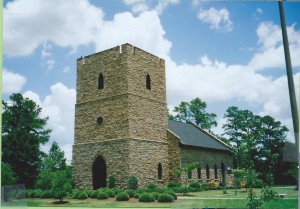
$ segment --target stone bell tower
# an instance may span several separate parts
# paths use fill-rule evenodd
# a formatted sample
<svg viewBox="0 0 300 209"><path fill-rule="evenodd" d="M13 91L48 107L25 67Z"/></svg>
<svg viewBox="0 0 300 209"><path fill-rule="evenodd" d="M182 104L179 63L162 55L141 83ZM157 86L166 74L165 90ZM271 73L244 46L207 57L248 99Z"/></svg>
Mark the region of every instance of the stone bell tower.
<svg viewBox="0 0 300 209"><path fill-rule="evenodd" d="M124 44L77 60L77 101L75 111L75 140L73 148L73 176L77 187L97 188L107 186L109 176L115 176L117 186L126 187L130 176L136 176L140 186L146 186L150 183L161 184L169 180L169 173L167 139L167 128L168 124L166 98L165 65L164 60L129 44Z"/></svg>

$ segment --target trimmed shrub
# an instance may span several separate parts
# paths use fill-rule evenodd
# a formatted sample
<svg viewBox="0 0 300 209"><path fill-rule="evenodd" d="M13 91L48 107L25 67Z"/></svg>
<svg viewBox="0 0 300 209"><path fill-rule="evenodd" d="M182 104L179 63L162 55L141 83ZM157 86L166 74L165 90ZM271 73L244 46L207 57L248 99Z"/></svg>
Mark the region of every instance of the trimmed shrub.
<svg viewBox="0 0 300 209"><path fill-rule="evenodd" d="M159 188L159 187L154 190L154 191L158 193L163 193L169 189L165 188Z"/></svg>
<svg viewBox="0 0 300 209"><path fill-rule="evenodd" d="M37 198L41 198L41 196L43 192L44 191L37 189L39 190L35 190L35 196L33 197Z"/></svg>
<svg viewBox="0 0 300 209"><path fill-rule="evenodd" d="M173 196L174 200L177 200L177 194L176 196L175 192L171 191L167 191L164 193L169 194L172 196Z"/></svg>
<svg viewBox="0 0 300 209"><path fill-rule="evenodd" d="M139 196L139 201L142 202L154 202L155 201L155 197L150 193L144 193Z"/></svg>
<svg viewBox="0 0 300 209"><path fill-rule="evenodd" d="M42 198L53 198L53 194L51 190L44 190L46 191L42 192L41 197Z"/></svg>
<svg viewBox="0 0 300 209"><path fill-rule="evenodd" d="M107 190L106 193L107 193L109 197L114 198L116 195L113 190Z"/></svg>
<svg viewBox="0 0 300 209"><path fill-rule="evenodd" d="M181 184L177 182L173 181L169 182L167 186L168 188L181 187Z"/></svg>
<svg viewBox="0 0 300 209"><path fill-rule="evenodd" d="M190 183L189 186L189 187L197 189L200 189L201 186L199 182L196 182L194 181Z"/></svg>
<svg viewBox="0 0 300 209"><path fill-rule="evenodd" d="M18 190L16 194L16 199L22 199L26 198L26 190L24 189L22 190Z"/></svg>
<svg viewBox="0 0 300 209"><path fill-rule="evenodd" d="M160 195L160 193L154 192L150 193L153 195L156 200L157 200L159 195Z"/></svg>
<svg viewBox="0 0 300 209"><path fill-rule="evenodd" d="M171 194L165 193L161 194L160 194L158 198L158 202L173 202L174 200L174 198Z"/></svg>
<svg viewBox="0 0 300 209"><path fill-rule="evenodd" d="M134 196L135 199L139 199L140 194L139 193L135 193Z"/></svg>
<svg viewBox="0 0 300 209"><path fill-rule="evenodd" d="M173 191L177 193L187 193L188 192L188 188L184 187L176 187L172 188Z"/></svg>
<svg viewBox="0 0 300 209"><path fill-rule="evenodd" d="M151 193L152 191L153 190L146 188L142 188L144 189L138 189L134 192L139 194L146 193Z"/></svg>
<svg viewBox="0 0 300 209"><path fill-rule="evenodd" d="M111 190L116 194L114 195L116 195L120 193L121 192L123 192L123 190L119 188L116 187Z"/></svg>
<svg viewBox="0 0 300 209"><path fill-rule="evenodd" d="M97 190L93 191L90 197L90 198L94 199L97 198L99 192L100 191Z"/></svg>
<svg viewBox="0 0 300 209"><path fill-rule="evenodd" d="M80 192L77 198L78 199L87 199L88 198L88 194L85 192Z"/></svg>
<svg viewBox="0 0 300 209"><path fill-rule="evenodd" d="M116 186L116 178L113 176L109 176L108 187L109 188L115 188Z"/></svg>
<svg viewBox="0 0 300 209"><path fill-rule="evenodd" d="M99 192L97 196L97 199L108 199L109 195L105 192Z"/></svg>
<svg viewBox="0 0 300 209"><path fill-rule="evenodd" d="M116 201L128 201L129 199L129 195L125 192L121 192L117 195L116 196Z"/></svg>
<svg viewBox="0 0 300 209"><path fill-rule="evenodd" d="M128 184L128 188L133 190L137 190L138 186L138 181L136 177L135 176L131 176L129 179Z"/></svg>
<svg viewBox="0 0 300 209"><path fill-rule="evenodd" d="M152 183L153 184L149 184L148 187L149 189L154 190L159 187L157 185Z"/></svg>
<svg viewBox="0 0 300 209"><path fill-rule="evenodd" d="M135 190L129 189L124 191L129 195L130 199L131 198L134 196L135 192Z"/></svg>

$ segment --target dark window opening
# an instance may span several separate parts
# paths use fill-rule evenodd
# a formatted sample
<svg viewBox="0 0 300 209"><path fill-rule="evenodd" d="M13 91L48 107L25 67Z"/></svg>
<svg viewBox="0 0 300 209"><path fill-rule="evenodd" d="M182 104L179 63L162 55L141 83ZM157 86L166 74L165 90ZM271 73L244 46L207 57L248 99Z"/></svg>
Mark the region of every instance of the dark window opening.
<svg viewBox="0 0 300 209"><path fill-rule="evenodd" d="M197 171L198 179L201 179L201 167L197 168Z"/></svg>
<svg viewBox="0 0 300 209"><path fill-rule="evenodd" d="M100 125L102 124L103 120L104 119L100 116L99 116L96 121L97 121L97 124Z"/></svg>
<svg viewBox="0 0 300 209"><path fill-rule="evenodd" d="M162 166L160 162L158 165L158 180L162 180Z"/></svg>
<svg viewBox="0 0 300 209"><path fill-rule="evenodd" d="M104 77L102 73L101 72L98 78L98 90L105 88L104 87Z"/></svg>
<svg viewBox="0 0 300 209"><path fill-rule="evenodd" d="M151 90L151 79L149 74L147 74L146 79L146 88L149 90Z"/></svg>
<svg viewBox="0 0 300 209"><path fill-rule="evenodd" d="M207 163L206 168L206 175L207 179L210 179L209 166Z"/></svg>
<svg viewBox="0 0 300 209"><path fill-rule="evenodd" d="M217 169L217 165L215 163L214 168L215 179L218 179Z"/></svg>
<svg viewBox="0 0 300 209"><path fill-rule="evenodd" d="M222 182L225 183L225 165L222 161L221 166L221 172Z"/></svg>
<svg viewBox="0 0 300 209"><path fill-rule="evenodd" d="M94 190L98 189L102 187L106 187L106 165L104 159L100 156L98 156L95 160L92 167L92 172L93 184L93 188Z"/></svg>

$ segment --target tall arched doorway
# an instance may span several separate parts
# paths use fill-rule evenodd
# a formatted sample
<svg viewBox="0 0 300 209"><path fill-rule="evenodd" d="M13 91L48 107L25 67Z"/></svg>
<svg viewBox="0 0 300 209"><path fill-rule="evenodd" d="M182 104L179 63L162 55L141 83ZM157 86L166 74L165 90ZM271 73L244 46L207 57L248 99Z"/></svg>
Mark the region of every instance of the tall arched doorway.
<svg viewBox="0 0 300 209"><path fill-rule="evenodd" d="M102 187L106 187L106 165L104 159L100 156L98 156L95 160L92 167L93 186L93 189L98 189Z"/></svg>

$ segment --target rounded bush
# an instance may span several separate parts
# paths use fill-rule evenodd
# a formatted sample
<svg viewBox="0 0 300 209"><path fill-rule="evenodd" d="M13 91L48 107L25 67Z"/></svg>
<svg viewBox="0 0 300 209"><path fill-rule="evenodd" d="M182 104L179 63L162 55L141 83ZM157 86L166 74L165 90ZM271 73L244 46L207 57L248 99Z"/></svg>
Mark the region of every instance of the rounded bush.
<svg viewBox="0 0 300 209"><path fill-rule="evenodd" d="M172 196L173 196L174 200L177 200L177 196L175 192L171 191L167 191L164 193L169 194Z"/></svg>
<svg viewBox="0 0 300 209"><path fill-rule="evenodd" d="M53 194L51 190L47 190L43 192L42 191L41 198L53 198Z"/></svg>
<svg viewBox="0 0 300 209"><path fill-rule="evenodd" d="M77 199L87 199L88 198L88 194L87 193L82 191L83 192L78 193L76 200Z"/></svg>
<svg viewBox="0 0 300 209"><path fill-rule="evenodd" d="M90 198L94 199L97 198L99 192L100 191L97 190L93 191L90 197Z"/></svg>
<svg viewBox="0 0 300 209"><path fill-rule="evenodd" d="M163 193L168 190L170 189L164 188L159 188L159 187L154 190L154 191L158 193Z"/></svg>
<svg viewBox="0 0 300 209"><path fill-rule="evenodd" d="M157 192L152 192L151 194L153 195L156 200L157 200L159 195L161 194Z"/></svg>
<svg viewBox="0 0 300 209"><path fill-rule="evenodd" d="M165 193L161 194L160 194L158 198L158 202L173 202L174 200L174 198L171 194Z"/></svg>
<svg viewBox="0 0 300 209"><path fill-rule="evenodd" d="M199 182L196 182L194 181L190 183L189 186L189 187L197 189L200 189L201 186Z"/></svg>
<svg viewBox="0 0 300 209"><path fill-rule="evenodd" d="M150 193L144 193L139 196L139 201L142 202L154 202L155 201L155 197Z"/></svg>
<svg viewBox="0 0 300 209"><path fill-rule="evenodd" d="M115 188L116 184L116 178L113 176L109 176L109 180L108 185L109 188Z"/></svg>
<svg viewBox="0 0 300 209"><path fill-rule="evenodd" d="M153 184L149 184L148 187L149 189L154 190L157 188L157 185L152 183Z"/></svg>
<svg viewBox="0 0 300 209"><path fill-rule="evenodd" d="M140 194L139 193L135 193L134 196L135 199L139 199Z"/></svg>
<svg viewBox="0 0 300 209"><path fill-rule="evenodd" d="M114 195L116 195L123 191L122 189L116 187L111 190L116 194Z"/></svg>
<svg viewBox="0 0 300 209"><path fill-rule="evenodd" d="M177 182L173 181L169 182L167 186L168 188L181 187L181 184Z"/></svg>
<svg viewBox="0 0 300 209"><path fill-rule="evenodd" d="M114 198L116 195L114 191L112 190L107 190L106 193L107 193L109 197Z"/></svg>
<svg viewBox="0 0 300 209"><path fill-rule="evenodd" d="M16 195L16 199L22 199L26 198L26 190L20 190L18 191L17 191Z"/></svg>
<svg viewBox="0 0 300 209"><path fill-rule="evenodd" d="M37 198L41 198L41 196L43 192L44 191L37 189L39 190L35 190L35 196L33 197Z"/></svg>
<svg viewBox="0 0 300 209"><path fill-rule="evenodd" d="M130 199L131 198L134 196L135 192L135 190L129 189L124 191L129 195Z"/></svg>
<svg viewBox="0 0 300 209"><path fill-rule="evenodd" d="M97 199L108 199L109 195L105 192L99 192L97 196Z"/></svg>
<svg viewBox="0 0 300 209"><path fill-rule="evenodd" d="M116 201L128 201L129 199L129 195L125 192L120 192L116 197Z"/></svg>

